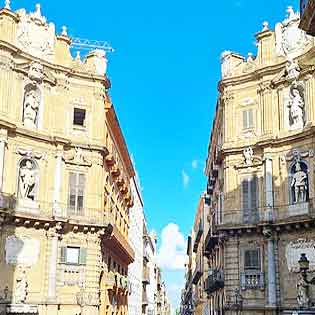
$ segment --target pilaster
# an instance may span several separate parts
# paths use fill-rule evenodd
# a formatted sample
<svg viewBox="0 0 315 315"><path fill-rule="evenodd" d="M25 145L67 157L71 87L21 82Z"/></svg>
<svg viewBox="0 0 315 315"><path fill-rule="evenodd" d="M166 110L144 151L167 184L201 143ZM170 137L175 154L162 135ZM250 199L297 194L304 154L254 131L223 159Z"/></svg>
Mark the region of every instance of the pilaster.
<svg viewBox="0 0 315 315"><path fill-rule="evenodd" d="M53 198L53 209L54 215L58 216L62 216L61 210L60 199L61 189L62 173L63 153L63 148L59 145L56 155L55 175L54 187Z"/></svg>

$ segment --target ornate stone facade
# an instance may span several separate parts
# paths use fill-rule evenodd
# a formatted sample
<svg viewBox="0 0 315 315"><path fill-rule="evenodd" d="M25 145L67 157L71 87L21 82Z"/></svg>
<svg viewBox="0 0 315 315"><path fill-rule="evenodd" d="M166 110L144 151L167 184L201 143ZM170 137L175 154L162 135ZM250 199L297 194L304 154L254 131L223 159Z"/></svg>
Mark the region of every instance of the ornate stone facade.
<svg viewBox="0 0 315 315"><path fill-rule="evenodd" d="M89 314L112 314L119 301L118 313L127 315L128 280L126 275L128 264L133 261L133 251L128 243L129 213L133 200L129 183L134 173L126 144L108 93L111 84L105 74L107 60L104 52L98 51L89 53L83 61L72 57L69 46L71 41L64 26L61 34L55 34L55 26L42 15L40 5L36 5L34 12L27 13L24 9L13 12L10 7L10 1L6 1L5 7L0 10L0 231L0 314L36 314L40 315Z"/></svg>
<svg viewBox="0 0 315 315"><path fill-rule="evenodd" d="M299 15L289 6L285 20L277 24L273 32L265 22L261 32L256 35L258 51L255 57L246 58L234 53L224 53L222 57L222 79L219 84L219 99L209 147L206 171L208 179L206 194L206 203L209 207L206 217L210 225L206 229L203 245L207 262L203 275L193 288L205 286L204 312L211 315L218 314L293 314L301 307L309 307L315 303L315 290L298 276L299 267L298 261L302 253L306 254L310 262L310 273L314 273L314 249L313 240L315 235L314 222L315 175L314 144L315 113L314 40L299 29ZM199 314L200 310L196 308L196 299L189 304L189 272L186 287L183 293L183 314ZM206 273L206 280L202 278Z"/></svg>

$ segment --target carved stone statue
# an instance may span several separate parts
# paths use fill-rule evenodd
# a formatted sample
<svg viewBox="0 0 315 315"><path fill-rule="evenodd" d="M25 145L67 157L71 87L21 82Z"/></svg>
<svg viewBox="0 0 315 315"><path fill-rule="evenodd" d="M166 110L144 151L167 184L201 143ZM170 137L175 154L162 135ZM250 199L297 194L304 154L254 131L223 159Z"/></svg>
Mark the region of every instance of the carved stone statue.
<svg viewBox="0 0 315 315"><path fill-rule="evenodd" d="M28 285L26 277L26 272L25 270L21 270L18 275L16 279L16 285L15 289L14 296L15 303L19 304L20 303L24 303L26 302L27 292Z"/></svg>
<svg viewBox="0 0 315 315"><path fill-rule="evenodd" d="M37 83L42 83L42 82L44 78L44 69L43 65L37 62L32 62L34 63L31 63L28 73L28 78L29 76L30 80L34 81Z"/></svg>
<svg viewBox="0 0 315 315"><path fill-rule="evenodd" d="M39 109L40 105L40 91L36 88L28 86L26 89L24 96L23 113L23 122L26 127L31 128L37 128L38 116Z"/></svg>
<svg viewBox="0 0 315 315"><path fill-rule="evenodd" d="M306 282L301 274L298 275L297 290L297 300L298 304L301 308L308 307L309 307L310 303L309 292L309 286L307 282Z"/></svg>
<svg viewBox="0 0 315 315"><path fill-rule="evenodd" d="M243 155L245 160L245 165L249 166L253 165L253 150L250 146L249 148L247 148L243 151Z"/></svg>
<svg viewBox="0 0 315 315"><path fill-rule="evenodd" d="M36 179L37 175L36 174L36 169L34 164L31 160L27 159L27 160L22 161L20 168L19 177L19 196L23 199L33 200L34 202L35 197L35 193Z"/></svg>
<svg viewBox="0 0 315 315"><path fill-rule="evenodd" d="M307 191L308 187L307 176L306 172L303 171L301 167L301 163L297 160L295 167L295 172L292 179L291 186L291 187L294 191L294 203L299 203L306 202L307 196Z"/></svg>
<svg viewBox="0 0 315 315"><path fill-rule="evenodd" d="M291 88L290 96L290 100L288 105L290 110L289 112L290 118L290 125L292 129L301 129L303 128L305 123L304 118L304 110L305 104L302 94L301 96L301 91L296 87L292 87L294 88Z"/></svg>
<svg viewBox="0 0 315 315"><path fill-rule="evenodd" d="M300 74L300 69L298 63L293 59L289 57L287 62L286 67L287 78L290 80L297 80Z"/></svg>

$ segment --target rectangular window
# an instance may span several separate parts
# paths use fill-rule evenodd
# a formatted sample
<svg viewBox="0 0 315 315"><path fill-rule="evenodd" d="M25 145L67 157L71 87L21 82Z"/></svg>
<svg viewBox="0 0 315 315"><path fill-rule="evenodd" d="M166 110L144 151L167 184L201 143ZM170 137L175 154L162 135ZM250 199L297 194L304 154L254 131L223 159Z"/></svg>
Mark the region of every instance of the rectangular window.
<svg viewBox="0 0 315 315"><path fill-rule="evenodd" d="M254 271L260 271L261 267L260 260L260 250L258 249L253 249L249 250L246 250L244 256L244 270L247 271L253 270Z"/></svg>
<svg viewBox="0 0 315 315"><path fill-rule="evenodd" d="M258 199L259 201L258 194L259 194L258 189L258 178L255 176L251 177L250 177L243 179L242 184L242 201L243 215L244 223L256 223L258 219Z"/></svg>
<svg viewBox="0 0 315 315"><path fill-rule="evenodd" d="M70 172L69 177L69 197L68 206L70 214L75 215L83 215L84 213L84 201L85 179L85 174Z"/></svg>
<svg viewBox="0 0 315 315"><path fill-rule="evenodd" d="M250 110L245 110L242 112L243 118L243 129L247 129L254 128L254 120L253 109L248 109Z"/></svg>
<svg viewBox="0 0 315 315"><path fill-rule="evenodd" d="M84 109L78 108L74 108L73 121L73 125L78 126L85 127L86 125L86 110Z"/></svg>
<svg viewBox="0 0 315 315"><path fill-rule="evenodd" d="M61 253L60 262L65 264L76 265L86 265L86 262L87 252L86 248L82 248L73 246L68 246L64 247L61 247Z"/></svg>

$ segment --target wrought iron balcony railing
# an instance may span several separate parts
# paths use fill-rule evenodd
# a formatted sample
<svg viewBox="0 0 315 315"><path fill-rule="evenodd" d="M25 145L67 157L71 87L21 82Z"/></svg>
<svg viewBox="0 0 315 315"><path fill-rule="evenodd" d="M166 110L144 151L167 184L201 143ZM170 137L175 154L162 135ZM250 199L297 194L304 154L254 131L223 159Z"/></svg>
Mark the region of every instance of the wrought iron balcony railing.
<svg viewBox="0 0 315 315"><path fill-rule="evenodd" d="M215 270L211 270L208 277L205 282L205 291L209 294L210 294L224 287L224 275L223 270L217 269L213 269Z"/></svg>

